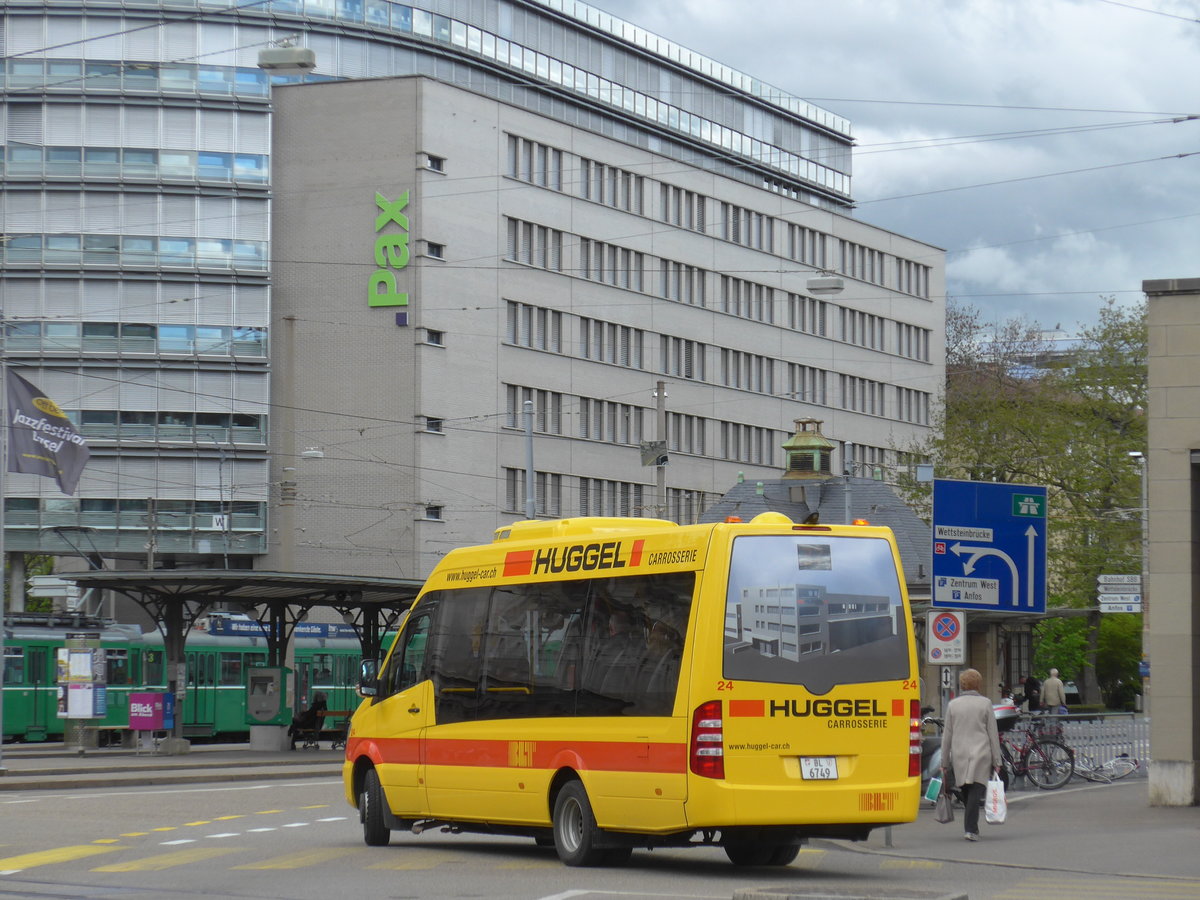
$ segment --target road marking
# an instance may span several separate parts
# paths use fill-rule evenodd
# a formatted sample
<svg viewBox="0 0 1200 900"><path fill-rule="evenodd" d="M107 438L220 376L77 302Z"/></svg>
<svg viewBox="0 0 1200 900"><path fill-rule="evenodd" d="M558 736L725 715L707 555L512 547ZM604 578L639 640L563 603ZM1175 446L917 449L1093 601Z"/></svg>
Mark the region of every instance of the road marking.
<svg viewBox="0 0 1200 900"><path fill-rule="evenodd" d="M24 854L0 859L0 870L5 874L12 874L22 870L39 866L71 861L114 851L119 848L115 846L75 845Z"/></svg>
<svg viewBox="0 0 1200 900"><path fill-rule="evenodd" d="M315 805L301 806L300 809L317 809L328 808L330 804L317 804Z"/></svg>
<svg viewBox="0 0 1200 900"><path fill-rule="evenodd" d="M320 818L315 821L322 822L328 822L347 821L349 817L343 816L338 816L334 817L330 817Z"/></svg>
<svg viewBox="0 0 1200 900"><path fill-rule="evenodd" d="M276 827L272 826L270 827L263 827L248 829L248 833L256 833L269 832L273 831L278 830Z"/></svg>
<svg viewBox="0 0 1200 900"><path fill-rule="evenodd" d="M884 869L941 869L944 865L941 861L915 859L907 860L883 860L880 867Z"/></svg>
<svg viewBox="0 0 1200 900"><path fill-rule="evenodd" d="M194 843L197 841L194 839L176 839L176 840L164 842L161 843L162 846L170 846L186 844L190 843Z"/></svg>
<svg viewBox="0 0 1200 900"><path fill-rule="evenodd" d="M146 836L151 832L130 832L121 834L121 837L125 837Z"/></svg>
<svg viewBox="0 0 1200 900"><path fill-rule="evenodd" d="M431 869L457 859L456 855L449 853L419 852L406 850L396 855L395 859L382 861L372 864L366 867L373 870L385 870L406 871Z"/></svg>
<svg viewBox="0 0 1200 900"><path fill-rule="evenodd" d="M199 820L197 821L184 823L184 827L192 827L212 824L212 820Z"/></svg>
<svg viewBox="0 0 1200 900"><path fill-rule="evenodd" d="M167 826L163 827L158 827L151 830L154 832L165 832L169 831L176 830L176 826Z"/></svg>
<svg viewBox="0 0 1200 900"><path fill-rule="evenodd" d="M276 814L284 812L280 809L272 809L270 810L264 810L256 812L255 815L259 815Z"/></svg>
<svg viewBox="0 0 1200 900"><path fill-rule="evenodd" d="M113 844L120 843L119 839L97 839L91 842L93 843L100 844Z"/></svg>
<svg viewBox="0 0 1200 900"><path fill-rule="evenodd" d="M272 870L304 868L309 866L318 865L358 853L359 849L331 848L317 848L297 852L255 863L246 864L232 867L236 870Z"/></svg>
<svg viewBox="0 0 1200 900"><path fill-rule="evenodd" d="M281 827L287 828L291 828L306 827L312 823L306 822L296 822L294 823L286 823Z"/></svg>
<svg viewBox="0 0 1200 900"><path fill-rule="evenodd" d="M234 814L232 815L228 815L216 817L213 821L226 821L245 817L245 814Z"/></svg>
<svg viewBox="0 0 1200 900"><path fill-rule="evenodd" d="M206 835L207 838L214 839L226 838L235 837L241 834L237 832L227 832L225 833L219 833Z"/></svg>
<svg viewBox="0 0 1200 900"><path fill-rule="evenodd" d="M235 848L194 848L175 852L93 868L93 872L118 872L159 871L178 866L202 861L240 851Z"/></svg>

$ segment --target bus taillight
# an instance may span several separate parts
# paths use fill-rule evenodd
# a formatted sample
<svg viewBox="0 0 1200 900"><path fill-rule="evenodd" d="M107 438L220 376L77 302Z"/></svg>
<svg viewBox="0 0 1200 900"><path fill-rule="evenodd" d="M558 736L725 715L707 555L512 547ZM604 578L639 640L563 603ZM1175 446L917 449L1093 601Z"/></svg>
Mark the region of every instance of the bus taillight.
<svg viewBox="0 0 1200 900"><path fill-rule="evenodd" d="M691 772L704 777L724 779L723 746L723 726L721 700L710 700L697 707L693 714L689 755Z"/></svg>
<svg viewBox="0 0 1200 900"><path fill-rule="evenodd" d="M920 704L919 700L910 700L910 736L908 776L921 776L921 756L922 742Z"/></svg>

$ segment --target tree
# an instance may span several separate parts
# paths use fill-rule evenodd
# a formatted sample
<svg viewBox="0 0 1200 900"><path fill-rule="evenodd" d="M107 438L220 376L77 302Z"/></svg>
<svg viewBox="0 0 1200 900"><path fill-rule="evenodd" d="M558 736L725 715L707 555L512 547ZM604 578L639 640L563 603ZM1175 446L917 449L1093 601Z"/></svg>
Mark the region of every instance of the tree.
<svg viewBox="0 0 1200 900"><path fill-rule="evenodd" d="M1084 702L1099 702L1102 677L1106 695L1135 680L1141 650L1119 636L1139 632L1140 617L1101 615L1096 609L1096 576L1106 572L1141 571L1140 479L1127 453L1146 450L1146 325L1144 305L1121 308L1110 298L1103 302L1096 325L1082 330L1068 346L1046 340L1038 324L1016 319L996 324L985 322L977 309L950 303L947 312L947 380L934 438L920 451L936 460L940 477L1045 485L1048 493L1048 607L1075 607L1088 612L1042 625L1034 650L1037 669L1055 666L1079 680ZM1097 662L1102 645L1115 656ZM1137 618L1135 625L1120 620Z"/></svg>

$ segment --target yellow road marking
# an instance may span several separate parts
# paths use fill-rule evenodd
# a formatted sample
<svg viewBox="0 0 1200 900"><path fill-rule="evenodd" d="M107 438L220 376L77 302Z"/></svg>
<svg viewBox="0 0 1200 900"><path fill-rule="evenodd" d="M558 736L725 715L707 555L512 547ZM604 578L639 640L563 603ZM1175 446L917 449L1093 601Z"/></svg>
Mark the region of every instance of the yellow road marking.
<svg viewBox="0 0 1200 900"><path fill-rule="evenodd" d="M314 805L303 806L299 809L316 809L327 808L330 804L318 804Z"/></svg>
<svg viewBox="0 0 1200 900"><path fill-rule="evenodd" d="M381 870L406 871L431 869L454 859L453 854L416 853L405 851L396 853L394 860L383 861L372 864L366 867L373 870Z"/></svg>
<svg viewBox="0 0 1200 900"><path fill-rule="evenodd" d="M148 832L131 832L129 833L123 833L120 837L125 837L144 836L150 833Z"/></svg>
<svg viewBox="0 0 1200 900"><path fill-rule="evenodd" d="M168 826L164 827L158 827L151 830L154 832L165 832L169 831L176 830L176 826Z"/></svg>
<svg viewBox="0 0 1200 900"><path fill-rule="evenodd" d="M300 851L260 862L241 865L232 868L239 870L256 870L295 869L324 863L350 855L358 853L358 849L332 848L317 848L309 850Z"/></svg>
<svg viewBox="0 0 1200 900"><path fill-rule="evenodd" d="M159 871L176 866L197 862L240 851L235 848L196 848L162 854L138 860L133 860L97 867L91 870L97 872L114 872Z"/></svg>
<svg viewBox="0 0 1200 900"><path fill-rule="evenodd" d="M233 815L228 815L216 817L214 821L226 821L245 817L244 814L235 814Z"/></svg>
<svg viewBox="0 0 1200 900"><path fill-rule="evenodd" d="M111 844L120 843L119 839L96 839L91 843L100 844Z"/></svg>
<svg viewBox="0 0 1200 900"><path fill-rule="evenodd" d="M268 810L259 811L254 814L258 815L275 814L283 812L279 809L272 809Z"/></svg>
<svg viewBox="0 0 1200 900"><path fill-rule="evenodd" d="M886 860L881 863L881 868L886 869L939 869L943 867L943 863L939 861L927 860L900 860Z"/></svg>
<svg viewBox="0 0 1200 900"><path fill-rule="evenodd" d="M211 820L200 820L198 821L184 823L184 827L190 827L206 825L212 824Z"/></svg>
<svg viewBox="0 0 1200 900"><path fill-rule="evenodd" d="M39 866L70 861L110 852L119 848L114 846L76 845L29 853L0 859L0 870L15 870L31 868Z"/></svg>

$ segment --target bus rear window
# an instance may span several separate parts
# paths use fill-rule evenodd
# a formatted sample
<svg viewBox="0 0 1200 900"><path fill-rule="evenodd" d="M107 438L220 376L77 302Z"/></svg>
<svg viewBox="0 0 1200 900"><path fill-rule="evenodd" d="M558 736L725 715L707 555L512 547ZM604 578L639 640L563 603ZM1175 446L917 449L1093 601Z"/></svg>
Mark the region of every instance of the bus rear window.
<svg viewBox="0 0 1200 900"><path fill-rule="evenodd" d="M825 694L835 685L893 680L909 677L908 622L902 601L899 574L888 542L883 539L808 535L752 535L735 538L731 557L724 630L723 675L728 679L802 685L815 694Z"/></svg>

